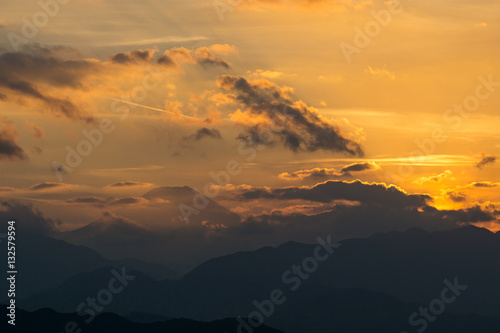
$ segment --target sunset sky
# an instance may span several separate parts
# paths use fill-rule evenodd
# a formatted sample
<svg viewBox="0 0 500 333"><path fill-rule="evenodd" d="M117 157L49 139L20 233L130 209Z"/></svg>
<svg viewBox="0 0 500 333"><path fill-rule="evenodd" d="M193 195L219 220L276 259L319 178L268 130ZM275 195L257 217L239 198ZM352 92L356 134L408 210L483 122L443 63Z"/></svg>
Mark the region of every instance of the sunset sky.
<svg viewBox="0 0 500 333"><path fill-rule="evenodd" d="M147 227L185 228L178 209L163 200L142 198L146 192L162 186L218 191L211 199L240 216L249 229L255 222L274 226L300 221L293 233L279 240L295 239L302 228L319 228L321 214L343 214L349 208L348 220L365 221L374 216L406 219L397 209L405 210L409 217L400 227L424 226L435 229L471 223L494 230L500 230L500 164L495 160L500 154L500 70L497 65L500 52L500 2L491 0L421 0L417 1L337 0L255 0L251 1L173 0L73 0L47 8L52 15L45 15L37 1L5 1L0 18L0 198L29 204L64 231L81 227L99 219L120 219ZM216 185L211 175L225 173L229 163L242 171ZM364 235L391 229L392 225L358 225ZM224 221L204 221L203 226L212 232L229 227ZM339 227L346 236L358 236L355 231Z"/></svg>

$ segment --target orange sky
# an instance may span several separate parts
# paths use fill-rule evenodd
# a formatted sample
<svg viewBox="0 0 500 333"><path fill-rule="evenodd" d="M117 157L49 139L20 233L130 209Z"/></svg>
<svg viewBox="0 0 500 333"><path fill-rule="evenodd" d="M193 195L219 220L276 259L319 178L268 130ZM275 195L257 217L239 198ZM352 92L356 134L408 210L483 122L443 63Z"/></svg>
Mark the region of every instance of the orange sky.
<svg viewBox="0 0 500 333"><path fill-rule="evenodd" d="M66 200L77 197L134 198L157 186L189 186L202 191L212 180L211 174L226 170L229 161L236 161L241 169L214 200L244 217L280 210L288 213L319 212L329 207L307 201L234 201L234 193L246 188L278 188L311 186L330 180L396 185L407 194L428 194L434 199L431 205L440 210L457 210L478 207L493 218L475 223L497 231L500 206L499 138L500 74L497 63L500 27L497 17L499 3L484 0L392 1L325 0L321 1L246 1L234 6L223 0L220 8L210 1L163 1L76 0L49 9L46 16L37 1L6 2L0 15L0 197L31 201L48 216L61 219L66 230L89 223L103 214L103 207L70 205ZM105 209L133 218L151 209L151 202L136 201L133 205ZM117 189L108 185L126 181L138 182Z"/></svg>

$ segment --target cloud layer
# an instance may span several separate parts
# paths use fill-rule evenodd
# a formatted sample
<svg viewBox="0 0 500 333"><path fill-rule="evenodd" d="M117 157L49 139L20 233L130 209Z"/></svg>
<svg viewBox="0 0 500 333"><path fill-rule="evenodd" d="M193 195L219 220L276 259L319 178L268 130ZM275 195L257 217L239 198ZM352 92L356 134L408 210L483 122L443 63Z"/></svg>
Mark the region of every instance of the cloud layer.
<svg viewBox="0 0 500 333"><path fill-rule="evenodd" d="M19 145L17 140L19 133L16 127L11 123L7 121L0 119L0 160L23 160L27 159L27 156L23 149Z"/></svg>
<svg viewBox="0 0 500 333"><path fill-rule="evenodd" d="M238 137L242 140L253 145L272 145L279 141L287 148L295 152L302 151L314 152L320 150L345 153L354 156L363 156L363 151L359 143L346 137L334 123L321 116L313 109L301 101L292 101L292 89L287 87L280 87L265 79L249 81L242 77L223 75L218 79L218 85L221 89L235 93L231 97L246 107L245 111L235 112L232 116L232 120L245 127L245 132Z"/></svg>

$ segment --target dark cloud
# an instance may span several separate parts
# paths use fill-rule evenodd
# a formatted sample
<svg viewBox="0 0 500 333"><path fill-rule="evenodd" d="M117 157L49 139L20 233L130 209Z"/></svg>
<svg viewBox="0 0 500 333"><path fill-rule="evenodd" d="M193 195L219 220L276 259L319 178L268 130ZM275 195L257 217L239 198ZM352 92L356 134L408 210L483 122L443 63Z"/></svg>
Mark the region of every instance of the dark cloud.
<svg viewBox="0 0 500 333"><path fill-rule="evenodd" d="M447 190L447 195L449 198L451 200L458 203L467 201L467 197L465 194L458 191L451 190Z"/></svg>
<svg viewBox="0 0 500 333"><path fill-rule="evenodd" d="M170 56L166 55L162 55L157 61L158 64L166 66L176 66L176 63Z"/></svg>
<svg viewBox="0 0 500 333"><path fill-rule="evenodd" d="M261 200L271 206L270 200L290 201L290 207L283 210L275 209L268 213L257 215L249 215L241 226L245 231L255 234L265 234L269 237L278 237L281 233L288 234L291 239L298 239L316 234L331 232L339 239L354 237L365 237L375 233L399 230L406 230L413 227L418 227L428 230L438 230L455 228L465 224L493 221L497 219L489 212L483 210L478 206L466 209L454 210L439 210L431 205L432 199L429 195L409 194L395 187L389 187L383 184L370 184L357 181L351 182L329 181L310 187L290 187L273 189L265 188L241 188L239 194L232 196L243 202L250 200ZM294 200L329 203L331 207L325 207L321 212L305 213L293 207L298 203Z"/></svg>
<svg viewBox="0 0 500 333"><path fill-rule="evenodd" d="M332 177L342 177L345 175L338 170L331 168L316 168L312 169L300 170L289 173L285 172L280 174L279 178L287 180L302 180L311 178L315 180L326 179Z"/></svg>
<svg viewBox="0 0 500 333"><path fill-rule="evenodd" d="M148 183L132 181L122 181L124 182L120 182L109 185L111 187L125 187L142 186L148 186L152 184Z"/></svg>
<svg viewBox="0 0 500 333"><path fill-rule="evenodd" d="M66 184L60 183L44 182L46 183L41 183L33 186L29 189L31 190L41 190L54 188L67 186Z"/></svg>
<svg viewBox="0 0 500 333"><path fill-rule="evenodd" d="M356 173L371 170L379 169L379 167L376 163L372 162L364 162L362 163L354 163L346 166L339 170L332 168L317 168L304 170L300 170L289 173L286 172L279 175L279 178L287 180L302 180L311 178L317 180L321 179L325 179L333 177L353 177L352 173Z"/></svg>
<svg viewBox="0 0 500 333"><path fill-rule="evenodd" d="M66 201L67 203L84 204L102 204L106 203L107 200L97 197L80 197L76 198L70 199Z"/></svg>
<svg viewBox="0 0 500 333"><path fill-rule="evenodd" d="M499 187L500 185L500 183L495 183L487 181L483 181L485 182L474 182L466 186L467 187L484 188L490 188Z"/></svg>
<svg viewBox="0 0 500 333"><path fill-rule="evenodd" d="M368 162L364 162L362 163L354 163L344 167L341 169L341 173L345 174L346 175L350 175L351 172L360 172L373 169L377 169L379 167L374 163Z"/></svg>
<svg viewBox="0 0 500 333"><path fill-rule="evenodd" d="M145 62L149 62L152 58L155 52L154 50L135 50L129 52L123 53L119 53L111 57L111 61L116 63L123 64L127 64Z"/></svg>
<svg viewBox="0 0 500 333"><path fill-rule="evenodd" d="M275 211L269 214L250 216L237 228L230 228L231 233L257 235L262 239L280 238L284 235L290 239L298 240L313 239L314 235L331 233L336 240L349 238L366 237L377 233L395 231L403 231L415 227L430 231L451 229L459 227L464 223L470 224L495 220L495 217L477 207L464 210L451 210L441 211L429 206L419 208L411 207L402 208L397 206L365 204L354 206L340 204L327 211L318 214L286 213Z"/></svg>
<svg viewBox="0 0 500 333"><path fill-rule="evenodd" d="M83 56L82 52L78 50L68 46L60 45L42 45L38 43L33 42L20 46L20 50L22 53L45 57L69 58L81 57Z"/></svg>
<svg viewBox="0 0 500 333"><path fill-rule="evenodd" d="M480 169L483 167L489 164L493 164L495 163L497 158L495 156L487 155L483 153L481 161L477 163L476 167Z"/></svg>
<svg viewBox="0 0 500 333"><path fill-rule="evenodd" d="M157 64L169 67L176 67L180 63L185 62L193 64L198 64L206 68L217 66L227 69L231 69L231 64L222 58L215 55L206 47L201 47L196 49L174 48L166 51L158 57L154 57L155 53L155 50L135 50L130 52L120 53L112 56L111 59L112 62L125 65L130 64L153 63L153 59Z"/></svg>
<svg viewBox="0 0 500 333"><path fill-rule="evenodd" d="M478 222L484 222L496 220L496 218L489 212L483 211L480 206L475 206L470 208L457 210L446 210L440 211L436 210L434 211L438 213L447 219L453 221L473 223Z"/></svg>
<svg viewBox="0 0 500 333"><path fill-rule="evenodd" d="M16 229L21 232L31 232L46 235L50 235L58 231L58 227L61 223L60 221L47 218L39 211L30 205L16 201L8 201L0 203L0 221L8 221L12 220L16 221Z"/></svg>
<svg viewBox="0 0 500 333"><path fill-rule="evenodd" d="M16 101L16 99L11 99L9 95L16 94L43 102L49 111L57 115L62 115L72 119L78 119L90 122L94 119L69 100L51 96L41 90L39 86L46 85L54 87L67 87L75 89L83 89L82 79L91 72L96 70L97 64L83 60L61 60L53 57L53 51L47 49L43 52L39 52L36 54L29 54L20 52L14 53L4 53L0 55L0 89L6 90L7 93L0 92L10 100Z"/></svg>
<svg viewBox="0 0 500 333"><path fill-rule="evenodd" d="M241 199L249 200L260 199L299 200L328 203L337 200L345 200L359 202L363 204L374 204L382 206L390 206L392 205L403 208L415 207L415 208L427 206L428 202L433 201L429 195L412 194L408 194L397 188L392 186L390 187L384 184L370 184L359 181L350 182L336 181L326 181L328 182L318 184L312 187L290 187L274 189L262 188L253 188L245 190L239 195Z"/></svg>
<svg viewBox="0 0 500 333"><path fill-rule="evenodd" d="M225 75L219 77L218 84L221 89L235 92L237 100L249 108L244 112L248 118L262 117L269 121L257 124L247 123L243 120L238 122L247 128L244 133L237 137L251 145L272 145L276 143L276 139L281 140L285 147L295 152L300 151L306 151L313 152L319 150L345 153L356 156L363 156L363 151L358 143L346 137L333 123L322 117L314 110L301 101L292 102L290 95L290 88L281 88L266 80L248 81L241 77Z"/></svg>
<svg viewBox="0 0 500 333"><path fill-rule="evenodd" d="M19 135L17 128L10 122L6 121L2 121L0 118L0 160L24 160L28 158L25 152L18 144L17 139Z"/></svg>
<svg viewBox="0 0 500 333"><path fill-rule="evenodd" d="M200 128L194 134L187 136L182 139L186 140L190 140L197 141L204 139L202 138L207 138L220 139L222 138L220 133L219 130L215 129L204 128Z"/></svg>
<svg viewBox="0 0 500 333"><path fill-rule="evenodd" d="M136 50L118 54L111 56L110 60L114 63L125 65L151 63L151 64L155 63L169 67L176 67L178 62L180 63L185 62L193 64L199 64L206 68L213 66L220 66L230 70L232 64L221 58L216 56L206 47L201 47L195 50L191 50L184 48L174 48L166 51L158 57L155 57L155 50L150 49L146 50Z"/></svg>
<svg viewBox="0 0 500 333"><path fill-rule="evenodd" d="M143 202L147 202L147 200L143 198L139 197L110 198L90 197L80 197L66 200L66 203L73 204L84 204L102 208L109 206L129 205L136 204Z"/></svg>
<svg viewBox="0 0 500 333"><path fill-rule="evenodd" d="M223 59L214 55L207 47L201 47L194 51L195 57L195 59L200 65L205 66L220 66L229 69L231 68L231 64L226 61Z"/></svg>
<svg viewBox="0 0 500 333"><path fill-rule="evenodd" d="M112 205L124 205L135 204L146 201L147 200L143 198L131 197L125 197L127 198L122 198L111 200L110 203Z"/></svg>

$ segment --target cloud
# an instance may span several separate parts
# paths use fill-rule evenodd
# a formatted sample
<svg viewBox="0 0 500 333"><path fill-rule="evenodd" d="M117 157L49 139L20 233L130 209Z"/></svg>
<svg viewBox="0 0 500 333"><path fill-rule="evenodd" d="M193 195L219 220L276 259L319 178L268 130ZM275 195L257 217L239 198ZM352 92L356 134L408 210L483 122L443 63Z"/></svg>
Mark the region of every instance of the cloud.
<svg viewBox="0 0 500 333"><path fill-rule="evenodd" d="M500 183L496 183L488 181L485 181L481 182L474 182L465 186L467 188L490 188L499 187L500 185Z"/></svg>
<svg viewBox="0 0 500 333"><path fill-rule="evenodd" d="M483 181L479 182L473 182L469 184L462 186L458 186L457 189L464 190L476 189L485 188L493 188L500 187L500 183L497 183L489 181Z"/></svg>
<svg viewBox="0 0 500 333"><path fill-rule="evenodd" d="M78 204L103 204L107 202L105 199L97 197L79 197L75 198L66 200L67 203Z"/></svg>
<svg viewBox="0 0 500 333"><path fill-rule="evenodd" d="M453 210L439 210L432 206L433 198L425 194L409 194L397 187L384 184L374 183L335 181L329 181L312 186L273 188L245 187L241 186L230 192L228 197L243 203L248 207L256 206L279 207L284 206L285 208L275 208L267 212L248 215L242 225L242 229L256 234L275 235L284 233L295 239L316 233L330 232L340 239L351 237L364 237L380 232L387 232L397 230L406 230L413 227L418 227L428 230L439 230L455 228L465 224L495 221L495 216L477 206L465 209ZM321 209L305 208L308 202L316 202L325 204Z"/></svg>
<svg viewBox="0 0 500 333"><path fill-rule="evenodd" d="M489 164L493 164L495 163L497 158L495 156L489 155L482 153L482 158L480 162L478 162L476 166L480 169L485 166Z"/></svg>
<svg viewBox="0 0 500 333"><path fill-rule="evenodd" d="M494 221L495 217L489 213L484 211L479 206L463 210L451 210L441 211L431 206L415 207L401 207L394 205L363 204L356 206L338 204L328 210L318 213L310 214L276 211L270 213L258 215L252 215L245 219L240 226L229 228L235 235L263 239L284 238L302 240L309 238L313 239L314 235L327 233L332 234L335 239L343 239L357 237L366 237L378 233L396 231L405 231L411 228L418 227L428 231L452 229L467 224L472 224L481 222Z"/></svg>
<svg viewBox="0 0 500 333"><path fill-rule="evenodd" d="M249 206L252 200L258 200L257 205L279 206L274 200L284 201L290 207L274 209L270 212L249 215L242 224L240 231L263 235L271 237L283 234L287 234L289 238L297 239L308 235L313 238L313 233L330 232L338 239L369 236L375 233L399 230L406 230L413 227L418 227L428 230L441 230L455 228L465 224L494 221L497 219L489 212L483 210L478 206L457 210L439 210L432 206L432 199L429 195L409 194L396 187L383 184L354 182L329 181L310 187L290 187L273 189L267 188L247 188L235 193L234 197ZM330 203L330 207L325 206L320 210L303 211L304 205L296 205L298 199L299 203L304 201ZM358 202L353 204L348 202Z"/></svg>
<svg viewBox="0 0 500 333"><path fill-rule="evenodd" d="M97 63L84 60L62 60L55 57L53 50L41 48L42 51L37 51L35 55L21 52L13 53L7 52L0 55L0 93L4 96L8 95L7 100L12 102L19 103L17 96L41 102L45 106L47 110L57 115L62 115L72 119L77 119L91 122L93 119L89 114L81 109L70 100L51 96L44 91L50 88L57 88L68 87L74 89L83 88L82 80L93 71L97 70Z"/></svg>
<svg viewBox="0 0 500 333"><path fill-rule="evenodd" d="M225 44L215 44L209 47L200 47L196 49L189 49L182 47L174 48L165 51L163 55L158 59L158 63L171 66L174 66L181 63L198 64L206 68L213 66L219 66L227 69L231 69L231 64L227 61L213 54L213 52L224 55L227 55L237 53L236 47Z"/></svg>
<svg viewBox="0 0 500 333"><path fill-rule="evenodd" d="M376 163L372 162L365 162L361 163L354 163L349 165L342 168L340 172L345 175L350 175L351 172L362 172L368 170L380 169L380 168Z"/></svg>
<svg viewBox="0 0 500 333"><path fill-rule="evenodd" d="M250 74L252 74L252 76L259 76L263 77L267 79L275 79L285 75L285 73L277 71L276 71L257 69L256 72L252 73L249 71Z"/></svg>
<svg viewBox="0 0 500 333"><path fill-rule="evenodd" d="M129 52L121 53L116 54L111 57L111 61L116 63L123 64L132 64L139 63L150 62L154 55L155 50L148 49L146 50L134 50Z"/></svg>
<svg viewBox="0 0 500 333"><path fill-rule="evenodd" d="M19 133L16 127L10 122L4 119L5 120L0 119L0 160L13 160L11 161L20 160L26 160L27 156L25 152L19 145L17 140Z"/></svg>
<svg viewBox="0 0 500 333"><path fill-rule="evenodd" d="M34 122L26 121L25 124L27 128L31 131L33 135L36 140L40 140L44 138L45 136L45 132L43 128L39 126L35 123Z"/></svg>
<svg viewBox="0 0 500 333"><path fill-rule="evenodd" d="M218 78L218 86L224 90L234 92L233 99L248 108L244 111L237 111L230 116L231 120L245 127L245 132L239 135L239 139L246 142L250 145L274 145L277 139L281 141L285 147L295 152L302 151L313 152L319 150L344 153L357 156L364 156L360 144L349 138L339 130L337 125L328 119L321 116L316 111L301 101L292 102L291 97L293 89L286 87L280 87L269 81L264 79L249 81L242 77L223 75Z"/></svg>
<svg viewBox="0 0 500 333"><path fill-rule="evenodd" d="M444 179L449 178L451 177L452 181L456 179L450 176L452 175L452 172L449 170L447 170L440 174L427 177L422 177L413 182L420 185L430 182L434 182L438 183L443 181Z"/></svg>
<svg viewBox="0 0 500 333"><path fill-rule="evenodd" d="M215 53L222 55L238 54L238 50L236 46L227 44L214 44L210 46L210 50Z"/></svg>
<svg viewBox="0 0 500 333"><path fill-rule="evenodd" d="M241 191L238 198L246 200L266 199L289 200L299 200L328 203L337 200L343 200L354 201L366 204L375 204L385 206L395 205L402 208L413 207L424 207L433 199L429 195L413 194L408 194L401 189L381 183L367 183L356 180L352 182L336 181L329 181L318 184L312 187L290 187L274 189L264 188L250 188Z"/></svg>
<svg viewBox="0 0 500 333"><path fill-rule="evenodd" d="M120 198L112 200L110 202L111 205L130 205L134 204L145 203L149 201L145 199L140 197L126 197L124 198Z"/></svg>
<svg viewBox="0 0 500 333"><path fill-rule="evenodd" d="M122 181L124 182L120 182L109 185L111 187L136 187L140 186L141 187L152 186L152 184L150 183L139 182L133 181Z"/></svg>
<svg viewBox="0 0 500 333"><path fill-rule="evenodd" d="M366 69L365 68L365 73L367 73L375 77L380 78L388 78L395 81L396 77L395 73L390 71L387 69L387 65L384 65L384 68L380 69L375 69L370 66Z"/></svg>
<svg viewBox="0 0 500 333"><path fill-rule="evenodd" d="M221 58L216 56L206 47L200 47L194 51L194 55L197 62L203 66L220 66L229 69L231 68L231 64L229 63L225 60Z"/></svg>
<svg viewBox="0 0 500 333"><path fill-rule="evenodd" d="M169 50L166 50L164 54L173 59L176 61L181 62L196 63L192 55L191 56L192 51L188 49L183 47L178 47L180 48L173 48Z"/></svg>
<svg viewBox="0 0 500 333"><path fill-rule="evenodd" d="M317 168L304 170L300 170L290 173L285 172L280 174L279 178L286 180L302 180L310 178L316 179L324 179L332 177L351 177L353 172L355 173L378 169L380 168L376 163L372 162L365 162L361 163L354 163L344 167L340 171L333 168Z"/></svg>
<svg viewBox="0 0 500 333"><path fill-rule="evenodd" d="M157 61L158 64L166 66L172 66L172 67L177 65L175 61L169 56L165 54L161 56Z"/></svg>
<svg viewBox="0 0 500 333"><path fill-rule="evenodd" d="M450 189L446 190L446 195L451 201L459 203L461 202L465 202L468 200L467 191L475 190L476 191L480 189L488 189L500 187L500 183L497 183L489 181L484 181L480 182L475 182L462 186L458 186L454 189Z"/></svg>
<svg viewBox="0 0 500 333"><path fill-rule="evenodd" d="M0 220L5 221L9 221L13 220L17 222L16 227L20 232L31 232L46 235L50 235L57 231L61 221L47 218L38 210L28 204L15 201L7 201L0 203Z"/></svg>
<svg viewBox="0 0 500 333"><path fill-rule="evenodd" d="M201 139L208 137L206 138L220 139L222 138L220 132L216 129L202 128L197 130L194 134L184 137L184 140L191 140L196 141L203 140Z"/></svg>
<svg viewBox="0 0 500 333"><path fill-rule="evenodd" d="M46 183L41 183L33 186L29 189L34 191L43 190L57 188L69 186L66 184L60 183L44 182Z"/></svg>
<svg viewBox="0 0 500 333"><path fill-rule="evenodd" d="M447 190L447 192L446 193L450 200L451 200L454 202L458 203L467 201L467 196L459 191L451 190Z"/></svg>
<svg viewBox="0 0 500 333"><path fill-rule="evenodd" d="M155 61L157 64L169 67L175 67L178 65L173 58L168 54L170 52L167 51L162 55L158 57L155 57L156 50L152 49L147 49L145 50L140 49L116 54L110 57L111 62L118 64L125 65L136 65L153 64ZM155 60L153 59L158 58Z"/></svg>
<svg viewBox="0 0 500 333"><path fill-rule="evenodd" d="M480 206L476 205L476 206L470 208L457 210L446 210L440 211L439 210L440 214L444 214L444 217L453 221L474 223L477 222L483 222L496 220L495 216L494 216L489 212L483 211Z"/></svg>

